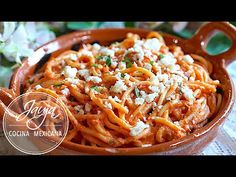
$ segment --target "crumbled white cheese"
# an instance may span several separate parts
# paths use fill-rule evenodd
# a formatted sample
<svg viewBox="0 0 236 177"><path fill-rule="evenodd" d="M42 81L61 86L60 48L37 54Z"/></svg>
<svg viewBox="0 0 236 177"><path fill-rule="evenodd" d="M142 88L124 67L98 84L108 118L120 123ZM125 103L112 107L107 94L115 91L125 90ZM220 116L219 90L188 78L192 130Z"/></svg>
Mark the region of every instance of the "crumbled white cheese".
<svg viewBox="0 0 236 177"><path fill-rule="evenodd" d="M101 47L98 43L94 43L93 46L94 49L98 51L98 49L99 51Z"/></svg>
<svg viewBox="0 0 236 177"><path fill-rule="evenodd" d="M77 84L79 83L79 79L69 78L65 78L65 80L71 83L72 84L78 85Z"/></svg>
<svg viewBox="0 0 236 177"><path fill-rule="evenodd" d="M104 47L100 49L100 53L104 55L109 55L107 56L114 57L115 56L115 52L112 50L105 47Z"/></svg>
<svg viewBox="0 0 236 177"><path fill-rule="evenodd" d="M116 95L113 99L112 96L109 96L108 99L112 99L116 102L121 103L122 102Z"/></svg>
<svg viewBox="0 0 236 177"><path fill-rule="evenodd" d="M83 70L78 70L79 75L85 78L89 76L90 73L88 69L81 69Z"/></svg>
<svg viewBox="0 0 236 177"><path fill-rule="evenodd" d="M173 80L179 83L183 82L183 77L180 76L175 74L172 74L171 77Z"/></svg>
<svg viewBox="0 0 236 177"><path fill-rule="evenodd" d="M144 123L145 122L143 122L139 120L134 127L130 129L130 135L132 136L136 136L142 133L144 129L145 130L147 128L149 128L149 125Z"/></svg>
<svg viewBox="0 0 236 177"><path fill-rule="evenodd" d="M153 54L150 50L144 50L144 53L145 57L146 57L153 61L156 61L157 57L157 56Z"/></svg>
<svg viewBox="0 0 236 177"><path fill-rule="evenodd" d="M164 84L162 83L160 83L159 88L160 88L160 92L163 92L166 88Z"/></svg>
<svg viewBox="0 0 236 177"><path fill-rule="evenodd" d="M159 77L155 76L151 78L150 81L151 82L155 84L159 84Z"/></svg>
<svg viewBox="0 0 236 177"><path fill-rule="evenodd" d="M102 82L102 79L100 77L96 76L90 76L86 78L87 83L88 81L92 81L94 83L98 83Z"/></svg>
<svg viewBox="0 0 236 177"><path fill-rule="evenodd" d="M180 101L176 99L172 100L171 101L172 104L176 104Z"/></svg>
<svg viewBox="0 0 236 177"><path fill-rule="evenodd" d="M148 94L145 99L147 101L145 102L151 103L158 95L158 93L154 92L156 93Z"/></svg>
<svg viewBox="0 0 236 177"><path fill-rule="evenodd" d="M80 115L84 115L84 113L85 113L83 109L82 109L77 113Z"/></svg>
<svg viewBox="0 0 236 177"><path fill-rule="evenodd" d="M174 121L173 123L177 126L181 127L180 126L180 125L178 121Z"/></svg>
<svg viewBox="0 0 236 177"><path fill-rule="evenodd" d="M148 63L145 63L144 68L150 71L151 71L152 67L152 65Z"/></svg>
<svg viewBox="0 0 236 177"><path fill-rule="evenodd" d="M184 55L183 60L187 62L189 64L193 64L194 60L193 59L190 55Z"/></svg>
<svg viewBox="0 0 236 177"><path fill-rule="evenodd" d="M82 105L78 105L73 108L77 111L79 111L81 109L83 109L83 106Z"/></svg>
<svg viewBox="0 0 236 177"><path fill-rule="evenodd" d="M64 59L70 59L76 61L78 57L76 54L72 53L72 54L67 55L62 58Z"/></svg>
<svg viewBox="0 0 236 177"><path fill-rule="evenodd" d="M195 99L193 92L190 88L186 87L182 87L181 90L184 94L185 98L189 100L190 101L191 101Z"/></svg>
<svg viewBox="0 0 236 177"><path fill-rule="evenodd" d="M148 88L153 92L158 92L156 93L160 92L160 90L157 86L153 85L155 86L150 85Z"/></svg>
<svg viewBox="0 0 236 177"><path fill-rule="evenodd" d="M169 65L168 67L171 73L177 72L180 68L180 66L176 64L174 65Z"/></svg>
<svg viewBox="0 0 236 177"><path fill-rule="evenodd" d="M121 73L119 71L115 76L117 80L120 80L121 78Z"/></svg>
<svg viewBox="0 0 236 177"><path fill-rule="evenodd" d="M143 99L144 98L145 99L147 95L145 91L140 91L140 93Z"/></svg>
<svg viewBox="0 0 236 177"><path fill-rule="evenodd" d="M136 98L135 101L135 105L142 105L144 103L145 99L141 98Z"/></svg>
<svg viewBox="0 0 236 177"><path fill-rule="evenodd" d="M70 93L70 92L68 88L63 88L65 89L61 90L61 93L65 95L71 94Z"/></svg>
<svg viewBox="0 0 236 177"><path fill-rule="evenodd" d="M126 68L126 63L124 62L119 62L118 67L120 70L125 70Z"/></svg>
<svg viewBox="0 0 236 177"><path fill-rule="evenodd" d="M111 87L110 91L113 92L117 93L121 93L129 88L127 88L127 87L122 80L117 80L119 81L116 81L115 85Z"/></svg>
<svg viewBox="0 0 236 177"><path fill-rule="evenodd" d="M80 63L80 67L81 69L85 69L86 67L86 65L84 63Z"/></svg>
<svg viewBox="0 0 236 177"><path fill-rule="evenodd" d="M73 108L79 113L77 114L84 115L83 105L82 107L82 105L78 105Z"/></svg>
<svg viewBox="0 0 236 177"><path fill-rule="evenodd" d="M160 60L162 64L166 66L173 65L176 63L176 60L172 55L168 54L166 55Z"/></svg>
<svg viewBox="0 0 236 177"><path fill-rule="evenodd" d="M111 61L111 66L112 68L116 68L118 64L118 62L116 61Z"/></svg>
<svg viewBox="0 0 236 177"><path fill-rule="evenodd" d="M88 94L90 90L89 87L85 87L85 93L87 93Z"/></svg>
<svg viewBox="0 0 236 177"><path fill-rule="evenodd" d="M40 85L36 85L35 88L37 90L42 88L42 86Z"/></svg>
<svg viewBox="0 0 236 177"><path fill-rule="evenodd" d="M65 77L68 78L75 78L77 73L77 69L75 68L70 67L72 66L65 66L64 71L63 69L62 75L63 73Z"/></svg>
<svg viewBox="0 0 236 177"><path fill-rule="evenodd" d="M136 60L142 61L144 58L144 52L140 44L136 42L132 48L128 49L128 52L135 52L136 54L134 57L135 61Z"/></svg>
<svg viewBox="0 0 236 177"><path fill-rule="evenodd" d="M91 111L92 107L89 103L86 103L85 106L85 110L87 113Z"/></svg>
<svg viewBox="0 0 236 177"><path fill-rule="evenodd" d="M78 57L83 57L81 56L85 57L83 56L88 57L93 57L93 56L92 52L85 49L81 50L78 54Z"/></svg>
<svg viewBox="0 0 236 177"><path fill-rule="evenodd" d="M127 84L131 87L135 85L135 82L130 82Z"/></svg>
<svg viewBox="0 0 236 177"><path fill-rule="evenodd" d="M168 74L164 73L165 74L156 74L158 75L154 76L153 80L154 78L155 82L158 78L158 81L164 82L164 83L168 81L169 79L169 78ZM155 79L155 77L156 77L156 78Z"/></svg>
<svg viewBox="0 0 236 177"><path fill-rule="evenodd" d="M127 80L131 79L130 78L130 75L126 73L124 75L124 79Z"/></svg>
<svg viewBox="0 0 236 177"><path fill-rule="evenodd" d="M195 80L194 77L191 76L189 79L190 82L193 82Z"/></svg>
<svg viewBox="0 0 236 177"><path fill-rule="evenodd" d="M111 103L109 103L106 101L104 105L105 105L106 108L111 109L112 109L112 107Z"/></svg>
<svg viewBox="0 0 236 177"><path fill-rule="evenodd" d="M151 38L153 39L148 39L144 42L143 46L147 49L152 50L159 51L160 48L162 44L161 43L157 38Z"/></svg>

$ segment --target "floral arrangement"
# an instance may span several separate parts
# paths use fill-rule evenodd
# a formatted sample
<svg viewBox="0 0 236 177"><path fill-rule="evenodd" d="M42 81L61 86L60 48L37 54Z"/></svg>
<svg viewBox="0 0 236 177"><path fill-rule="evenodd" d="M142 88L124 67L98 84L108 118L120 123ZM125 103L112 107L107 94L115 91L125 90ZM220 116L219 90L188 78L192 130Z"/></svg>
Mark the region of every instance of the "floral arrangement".
<svg viewBox="0 0 236 177"><path fill-rule="evenodd" d="M8 86L9 79L13 70L21 64L22 59L31 55L36 48L60 35L70 32L74 30L87 29L100 28L117 27L115 28L134 27L143 28L155 30L160 30L184 38L190 38L202 23L203 22L0 22L0 86ZM213 37L206 50L213 54L219 53L219 51L225 50L230 46L231 42L227 37L222 34L219 34ZM231 22L234 24L236 22Z"/></svg>

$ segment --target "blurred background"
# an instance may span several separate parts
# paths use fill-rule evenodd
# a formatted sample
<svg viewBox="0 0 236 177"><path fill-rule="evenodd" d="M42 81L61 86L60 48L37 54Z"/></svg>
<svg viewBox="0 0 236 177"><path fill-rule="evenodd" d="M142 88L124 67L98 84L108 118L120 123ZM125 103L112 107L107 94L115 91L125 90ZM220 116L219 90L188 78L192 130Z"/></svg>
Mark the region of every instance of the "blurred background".
<svg viewBox="0 0 236 177"><path fill-rule="evenodd" d="M183 38L190 38L196 31L204 22L0 22L0 86L4 86L7 87L12 71L20 65L23 58L31 55L36 48L45 43L63 34L77 30L85 29L104 28L108 28L112 27L121 28L127 27L134 28L142 28L166 32ZM216 54L228 49L232 43L223 33L218 33L212 37L207 47L207 51L211 54ZM235 25L236 25L236 22L230 22Z"/></svg>

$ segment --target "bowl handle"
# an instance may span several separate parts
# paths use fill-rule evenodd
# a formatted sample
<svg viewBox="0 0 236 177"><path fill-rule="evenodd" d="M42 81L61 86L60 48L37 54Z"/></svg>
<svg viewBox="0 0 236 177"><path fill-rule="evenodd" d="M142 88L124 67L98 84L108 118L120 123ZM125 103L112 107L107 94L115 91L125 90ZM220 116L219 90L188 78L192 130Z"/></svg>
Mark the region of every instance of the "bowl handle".
<svg viewBox="0 0 236 177"><path fill-rule="evenodd" d="M0 125L2 121L1 120L3 118L4 114L7 109L7 105L9 105L12 100L16 97L14 91L11 89L9 89L1 87L0 88ZM1 130L1 126L0 128Z"/></svg>
<svg viewBox="0 0 236 177"><path fill-rule="evenodd" d="M235 59L236 61L236 27L231 24L228 22L207 22L199 28L199 29L194 36L190 39L185 42L193 44L195 48L198 52L199 53L203 54L209 58L215 59L216 60L220 60L225 62L226 66L233 62ZM216 31L217 30L222 32L230 38L232 42L232 46L226 51L217 55L209 55L206 51L207 44L211 37Z"/></svg>

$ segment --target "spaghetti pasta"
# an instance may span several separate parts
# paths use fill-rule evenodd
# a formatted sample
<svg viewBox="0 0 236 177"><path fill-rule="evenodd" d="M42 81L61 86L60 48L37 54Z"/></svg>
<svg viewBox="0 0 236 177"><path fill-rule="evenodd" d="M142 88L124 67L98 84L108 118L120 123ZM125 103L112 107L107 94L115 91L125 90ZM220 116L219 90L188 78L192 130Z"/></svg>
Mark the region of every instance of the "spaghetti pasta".
<svg viewBox="0 0 236 177"><path fill-rule="evenodd" d="M57 56L53 56L35 75L29 77L29 82L25 83L25 92L30 92L34 91L45 92L55 97L60 99L66 109L70 122L70 129L65 140L86 146L109 147L131 147L153 145L173 140L186 136L195 130L205 125L210 120L211 116L219 110L222 100L222 95L216 92L220 82L211 78L212 64L203 57L193 54L185 54L180 47L173 45L167 46L164 40L160 34L156 32L152 32L147 37L142 39L136 34L128 33L126 38L121 42L117 42L107 46L102 46L98 44L85 44L77 51L68 50ZM49 128L55 129L53 122L48 120Z"/></svg>

